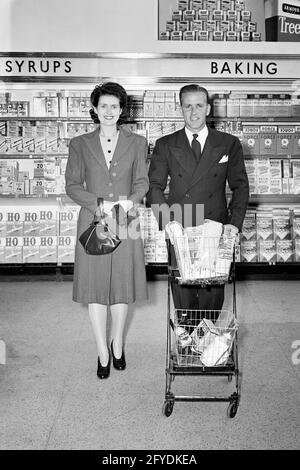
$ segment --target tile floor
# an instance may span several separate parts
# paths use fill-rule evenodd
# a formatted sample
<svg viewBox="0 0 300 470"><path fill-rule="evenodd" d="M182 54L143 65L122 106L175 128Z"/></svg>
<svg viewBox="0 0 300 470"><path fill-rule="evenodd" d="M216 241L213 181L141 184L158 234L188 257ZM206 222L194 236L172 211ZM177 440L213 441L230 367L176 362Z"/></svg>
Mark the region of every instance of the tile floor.
<svg viewBox="0 0 300 470"><path fill-rule="evenodd" d="M128 368L121 372L112 369L109 379L101 382L96 375L97 353L87 313L87 307L71 301L72 283L50 281L0 282L0 339L6 342L6 365L0 365L0 449L89 449L108 450L143 449L147 450L168 449L196 450L209 449L299 449L300 411L300 297L299 281L240 281L237 287L237 301L239 324L239 358L241 373L241 401L236 417L230 420L226 415L227 403L175 403L172 415L167 419L162 413L165 389L165 369L167 288L165 279L161 276L158 280L149 282L150 302L136 304L130 309L126 347ZM190 377L177 377L171 388L177 393L208 395L218 393L229 395L234 391L234 382L228 383L226 378ZM225 305L229 307L232 297L229 285Z"/></svg>

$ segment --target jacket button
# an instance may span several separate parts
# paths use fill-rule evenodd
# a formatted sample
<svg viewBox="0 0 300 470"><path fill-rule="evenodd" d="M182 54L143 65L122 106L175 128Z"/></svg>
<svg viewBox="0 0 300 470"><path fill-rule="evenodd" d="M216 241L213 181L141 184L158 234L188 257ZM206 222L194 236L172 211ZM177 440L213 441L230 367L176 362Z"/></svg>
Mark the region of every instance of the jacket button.
<svg viewBox="0 0 300 470"><path fill-rule="evenodd" d="M109 187L110 187L114 184L111 182L108 183Z"/></svg>
<svg viewBox="0 0 300 470"><path fill-rule="evenodd" d="M113 198L112 197L115 195L113 193L109 193L109 197Z"/></svg>
<svg viewBox="0 0 300 470"><path fill-rule="evenodd" d="M211 199L213 195L211 194L207 197L209 197L209 199Z"/></svg>
<svg viewBox="0 0 300 470"><path fill-rule="evenodd" d="M115 177L116 175L115 171L113 174L112 172L112 176Z"/></svg>

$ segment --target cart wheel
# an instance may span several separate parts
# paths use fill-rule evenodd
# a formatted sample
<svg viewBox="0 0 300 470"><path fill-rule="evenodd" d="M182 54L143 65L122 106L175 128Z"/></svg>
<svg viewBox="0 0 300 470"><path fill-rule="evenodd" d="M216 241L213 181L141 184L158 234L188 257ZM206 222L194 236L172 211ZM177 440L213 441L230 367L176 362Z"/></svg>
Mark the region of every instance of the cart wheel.
<svg viewBox="0 0 300 470"><path fill-rule="evenodd" d="M163 406L163 414L167 417L168 417L172 414L174 405L174 402L172 401L165 401L164 405Z"/></svg>
<svg viewBox="0 0 300 470"><path fill-rule="evenodd" d="M238 406L238 405L237 401L233 401L235 402L230 403L227 410L227 416L230 418L234 418L237 412Z"/></svg>

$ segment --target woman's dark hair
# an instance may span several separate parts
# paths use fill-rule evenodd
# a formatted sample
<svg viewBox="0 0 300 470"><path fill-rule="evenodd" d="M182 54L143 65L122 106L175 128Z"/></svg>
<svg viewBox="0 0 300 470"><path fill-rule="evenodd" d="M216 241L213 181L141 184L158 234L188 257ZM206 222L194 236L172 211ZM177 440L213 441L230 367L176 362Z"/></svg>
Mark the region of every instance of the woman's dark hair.
<svg viewBox="0 0 300 470"><path fill-rule="evenodd" d="M93 107L97 107L99 102L100 97L104 95L109 95L114 96L119 99L120 107L122 110L122 112L117 123L121 124L126 120L127 114L126 116L127 98L128 100L127 94L124 88L120 84L113 82L107 82L96 86L92 92L90 97L91 103ZM93 121L98 124L100 122L97 114L92 107L90 110L90 114Z"/></svg>

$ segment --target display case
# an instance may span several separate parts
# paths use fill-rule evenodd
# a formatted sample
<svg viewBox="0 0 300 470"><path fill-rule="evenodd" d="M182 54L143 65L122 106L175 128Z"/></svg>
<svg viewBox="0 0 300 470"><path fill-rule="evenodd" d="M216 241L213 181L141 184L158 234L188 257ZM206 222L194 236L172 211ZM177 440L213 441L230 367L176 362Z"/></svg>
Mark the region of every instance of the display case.
<svg viewBox="0 0 300 470"><path fill-rule="evenodd" d="M89 115L90 104L89 97L95 83L110 79L122 83L129 95L128 120L126 124L130 129L145 136L149 145L149 161L157 138L183 127L178 91L183 84L196 82L208 88L212 106L211 114L208 118L209 125L237 136L243 145L247 171L250 184L250 201L236 254L237 264L248 266L260 265L297 266L300 262L300 77L300 55L268 55L267 50L260 54L250 55L251 49L250 44L246 54L233 55L196 53L190 54L95 54L91 55L27 54L0 54L0 266L41 265L58 265L73 264L78 208L65 194L64 176L68 154L68 143L72 137L93 130L94 125ZM145 261L148 265L160 266L166 263L167 255L164 233L159 231L150 207L142 207L140 211L141 228L144 241Z"/></svg>

